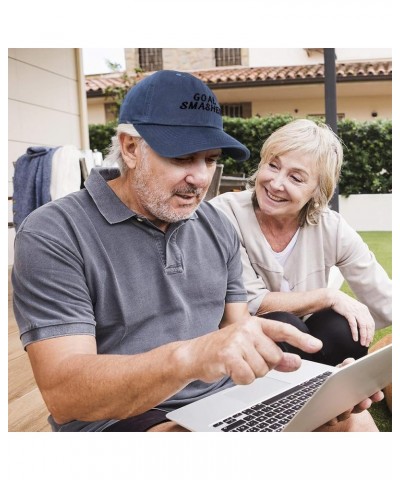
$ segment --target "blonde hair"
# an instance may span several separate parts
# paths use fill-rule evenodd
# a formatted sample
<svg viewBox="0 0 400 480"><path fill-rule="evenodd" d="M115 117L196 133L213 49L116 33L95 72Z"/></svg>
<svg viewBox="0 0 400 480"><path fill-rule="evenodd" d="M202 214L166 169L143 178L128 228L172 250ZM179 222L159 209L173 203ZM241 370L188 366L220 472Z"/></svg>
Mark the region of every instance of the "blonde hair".
<svg viewBox="0 0 400 480"><path fill-rule="evenodd" d="M246 188L254 192L252 197L254 206L258 206L255 190L256 180L261 167L275 157L294 151L310 156L315 163L319 174L319 183L316 193L303 208L299 214L299 222L302 227L306 223L312 225L317 224L321 213L327 206L333 195L338 181L343 160L343 150L341 141L328 125L305 119L297 119L281 127L268 137L264 143L260 153L261 160L256 171L248 180Z"/></svg>
<svg viewBox="0 0 400 480"><path fill-rule="evenodd" d="M104 159L104 166L117 164L122 174L126 172L127 168L126 164L121 154L120 142L119 140L120 134L124 133L137 138L141 138L140 134L137 131L131 124L118 124L116 131L116 135L112 137L108 152Z"/></svg>

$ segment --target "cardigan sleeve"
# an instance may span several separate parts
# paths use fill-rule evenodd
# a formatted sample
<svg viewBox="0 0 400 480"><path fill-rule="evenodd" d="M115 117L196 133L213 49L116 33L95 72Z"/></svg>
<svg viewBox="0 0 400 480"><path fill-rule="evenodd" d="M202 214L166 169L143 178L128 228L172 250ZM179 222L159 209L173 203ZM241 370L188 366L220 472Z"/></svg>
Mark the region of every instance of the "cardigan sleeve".
<svg viewBox="0 0 400 480"><path fill-rule="evenodd" d="M336 264L358 300L366 305L369 309L376 325L376 329L387 327L392 324L392 283L389 277L374 255L358 233L347 224L343 217L340 216L337 232L337 260Z"/></svg>

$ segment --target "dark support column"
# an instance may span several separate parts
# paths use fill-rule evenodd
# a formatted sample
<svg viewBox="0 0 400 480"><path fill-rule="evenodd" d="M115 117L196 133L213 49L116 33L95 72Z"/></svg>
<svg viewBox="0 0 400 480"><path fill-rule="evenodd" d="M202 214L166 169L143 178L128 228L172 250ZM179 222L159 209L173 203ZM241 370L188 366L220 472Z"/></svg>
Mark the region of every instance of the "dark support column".
<svg viewBox="0 0 400 480"><path fill-rule="evenodd" d="M337 135L337 110L336 87L336 80L335 49L331 48L324 48L324 59L325 81L325 116L326 122ZM330 203L330 207L337 212L339 211L339 189L337 187Z"/></svg>

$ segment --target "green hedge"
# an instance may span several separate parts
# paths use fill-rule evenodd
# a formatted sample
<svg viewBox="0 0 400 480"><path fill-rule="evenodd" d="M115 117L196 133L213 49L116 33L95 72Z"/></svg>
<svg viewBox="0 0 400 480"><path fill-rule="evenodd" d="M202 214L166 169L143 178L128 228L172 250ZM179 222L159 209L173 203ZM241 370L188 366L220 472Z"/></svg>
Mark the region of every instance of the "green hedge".
<svg viewBox="0 0 400 480"><path fill-rule="evenodd" d="M346 195L361 193L392 193L392 122L387 120L377 120L366 122L351 120L343 120L338 123L338 134L344 142L344 160L339 187L340 193ZM281 126L295 119L288 115L276 115L262 118L254 117L249 119L233 118L224 117L224 130L249 148L251 155L248 161L239 163L230 158L223 158L225 175L249 175L257 168L261 146L268 136ZM89 132L91 149L96 149L105 155L111 139L115 131L116 122L111 122L104 125L89 125Z"/></svg>

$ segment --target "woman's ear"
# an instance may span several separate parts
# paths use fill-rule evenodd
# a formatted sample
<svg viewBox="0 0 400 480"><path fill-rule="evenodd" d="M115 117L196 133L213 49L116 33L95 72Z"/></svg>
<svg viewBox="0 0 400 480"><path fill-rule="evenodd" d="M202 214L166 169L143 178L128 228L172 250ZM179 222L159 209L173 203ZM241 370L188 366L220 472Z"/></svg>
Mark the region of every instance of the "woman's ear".
<svg viewBox="0 0 400 480"><path fill-rule="evenodd" d="M140 138L132 136L126 133L121 133L119 137L120 141L121 151L121 155L125 163L129 169L133 169L136 167L140 150L139 146Z"/></svg>

